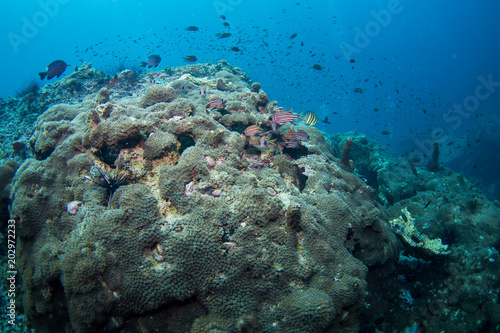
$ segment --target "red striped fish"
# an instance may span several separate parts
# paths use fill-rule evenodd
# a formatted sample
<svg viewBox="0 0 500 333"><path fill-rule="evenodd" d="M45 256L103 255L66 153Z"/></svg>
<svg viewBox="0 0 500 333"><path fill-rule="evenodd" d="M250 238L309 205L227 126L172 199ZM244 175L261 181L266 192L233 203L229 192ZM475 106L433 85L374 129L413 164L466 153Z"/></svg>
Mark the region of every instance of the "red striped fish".
<svg viewBox="0 0 500 333"><path fill-rule="evenodd" d="M289 122L294 122L296 118L300 119L300 114L294 114L292 113L293 109L289 110L291 111L279 111L272 115L270 119L270 123L278 125L282 125Z"/></svg>
<svg viewBox="0 0 500 333"><path fill-rule="evenodd" d="M226 101L219 97L212 96L209 101L206 105L206 109L207 111L211 111L213 109L221 110L225 108L226 106Z"/></svg>
<svg viewBox="0 0 500 333"><path fill-rule="evenodd" d="M296 140L287 140L283 142L279 142L278 145L280 147L280 151L284 148L298 148L299 146L299 142Z"/></svg>
<svg viewBox="0 0 500 333"><path fill-rule="evenodd" d="M287 132L284 134L287 139L297 140L301 141L305 141L308 140L309 136L308 135L305 131L301 130L297 130L299 131L291 131Z"/></svg>
<svg viewBox="0 0 500 333"><path fill-rule="evenodd" d="M243 134L247 136L253 136L261 132L262 132L262 130L259 126L255 125L250 125L252 126L247 127L244 132Z"/></svg>

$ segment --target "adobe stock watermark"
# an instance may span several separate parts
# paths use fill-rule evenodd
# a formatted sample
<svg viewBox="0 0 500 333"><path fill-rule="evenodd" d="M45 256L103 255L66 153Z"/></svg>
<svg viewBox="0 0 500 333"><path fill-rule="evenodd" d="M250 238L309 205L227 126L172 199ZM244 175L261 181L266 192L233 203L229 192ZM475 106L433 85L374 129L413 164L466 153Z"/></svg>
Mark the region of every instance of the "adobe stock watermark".
<svg viewBox="0 0 500 333"><path fill-rule="evenodd" d="M236 8L234 7L238 6L243 3L244 0L214 0L212 4L215 10L219 16L224 15L229 12L231 12Z"/></svg>
<svg viewBox="0 0 500 333"><path fill-rule="evenodd" d="M41 10L36 11L30 18L23 16L21 19L22 24L19 33L11 31L6 36L10 43L13 50L16 54L19 53L21 45L26 44L38 35L40 29L44 27L49 23L50 19L55 17L59 13L60 5L64 5L70 2L70 0L41 0L37 3Z"/></svg>
<svg viewBox="0 0 500 333"><path fill-rule="evenodd" d="M466 96L461 103L457 103L453 104L453 110L446 110L443 114L443 118L444 122L450 125L452 130L458 130L463 123L463 119L468 119L472 113L476 112L480 106L481 102L487 100L496 90L496 88L500 87L500 81L493 81L493 74L489 74L487 78L481 75L477 77L478 84L474 90L474 94ZM414 141L419 150L414 151L410 154L409 159L411 161L422 161L419 163L413 163L415 166L421 164L426 158L426 156L431 156L433 149L433 142L440 144L444 143L448 139L448 135L442 135L446 131L441 128L436 128L431 133L431 137L429 141L425 140L423 141L416 139Z"/></svg>
<svg viewBox="0 0 500 333"><path fill-rule="evenodd" d="M353 55L360 53L362 49L368 47L372 39L376 37L381 33L382 29L387 27L391 22L394 15L398 15L402 12L404 8L399 0L389 0L387 3L386 9L382 9L378 11L371 10L370 13L374 20L368 21L362 30L358 25L352 29L356 32L355 33L352 44L341 42L340 47L346 60L348 61L353 58ZM405 0L409 2L413 0Z"/></svg>

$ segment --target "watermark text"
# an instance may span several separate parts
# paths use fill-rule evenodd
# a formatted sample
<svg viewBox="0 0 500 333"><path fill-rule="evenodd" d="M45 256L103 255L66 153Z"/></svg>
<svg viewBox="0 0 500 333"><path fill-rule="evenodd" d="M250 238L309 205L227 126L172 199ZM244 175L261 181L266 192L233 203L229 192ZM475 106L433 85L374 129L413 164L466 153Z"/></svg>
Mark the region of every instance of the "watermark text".
<svg viewBox="0 0 500 333"><path fill-rule="evenodd" d="M19 53L21 45L26 45L31 40L37 36L41 28L45 27L49 23L50 19L55 17L59 13L60 5L68 4L71 0L41 0L37 2L41 10L36 11L31 17L21 16L21 28L17 33L12 31L7 34L7 38L13 50L16 54Z"/></svg>
<svg viewBox="0 0 500 333"><path fill-rule="evenodd" d="M17 273L16 264L16 243L15 220L10 219L12 220L8 220L7 249L7 253L8 261L7 265L8 271L7 270L8 277L6 278L8 287L7 292L7 297L8 301L6 307L6 314L8 318L8 324L14 327L16 319L16 302L15 298L16 294L16 277Z"/></svg>

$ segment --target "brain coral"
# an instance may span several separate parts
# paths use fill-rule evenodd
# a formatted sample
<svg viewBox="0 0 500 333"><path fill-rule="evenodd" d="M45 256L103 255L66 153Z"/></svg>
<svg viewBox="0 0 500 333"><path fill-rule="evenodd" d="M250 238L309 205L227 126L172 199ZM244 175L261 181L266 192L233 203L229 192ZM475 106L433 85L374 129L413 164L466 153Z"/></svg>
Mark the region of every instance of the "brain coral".
<svg viewBox="0 0 500 333"><path fill-rule="evenodd" d="M151 133L149 137L144 144L144 159L154 159L162 156L166 151L176 149L178 142L175 136L169 133L161 132L156 133Z"/></svg>
<svg viewBox="0 0 500 333"><path fill-rule="evenodd" d="M335 308L332 300L327 294L312 288L312 289L294 291L285 298L278 312L281 312L276 321L272 323L270 328L275 327L284 332L316 332L324 330L335 317Z"/></svg>
<svg viewBox="0 0 500 333"><path fill-rule="evenodd" d="M46 113L47 123L39 125L31 141L39 160L28 160L20 167L13 181L11 214L18 224L20 251L19 270L23 278L25 311L38 332L55 332L55 321L60 331L93 332L107 331L224 332L351 332L357 330L357 318L364 304L367 265L381 265L392 257L394 243L386 227L388 222L373 199L373 192L355 175L344 170L333 156L334 152L318 130L307 128L311 140L295 148L261 151L248 144L231 122L218 122L206 109L206 100L197 92L205 86L209 95L214 93L217 79L212 72L210 77L201 79L190 77L189 89L176 101L172 85L157 84L144 89L136 86L138 98L115 98L110 94L114 106L110 116L93 123L86 120L96 118L92 99L73 106L60 105ZM216 91L226 100L240 101L239 105L263 99L264 91L251 91L245 73L222 62L224 79L230 77L234 91ZM98 164L110 174L118 166L126 179L116 187L108 205L109 182L94 183L89 169ZM240 112L248 113L241 122L266 121L274 104L270 107L233 109L235 120ZM66 205L74 200L82 203L76 214L67 213ZM69 117L59 116L61 108L76 111Z"/></svg>

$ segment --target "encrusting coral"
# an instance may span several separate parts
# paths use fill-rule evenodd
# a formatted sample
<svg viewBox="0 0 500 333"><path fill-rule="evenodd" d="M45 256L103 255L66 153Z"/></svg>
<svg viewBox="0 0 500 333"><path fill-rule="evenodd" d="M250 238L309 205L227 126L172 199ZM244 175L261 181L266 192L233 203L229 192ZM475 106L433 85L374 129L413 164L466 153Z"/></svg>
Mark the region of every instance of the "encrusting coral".
<svg viewBox="0 0 500 333"><path fill-rule="evenodd" d="M397 218L390 221L394 231L401 236L405 243L410 246L416 248L420 248L431 254L440 255L449 254L448 246L443 244L440 238L431 239L426 235L419 232L415 226L414 218L411 215L407 208L406 208L401 211L401 215Z"/></svg>

